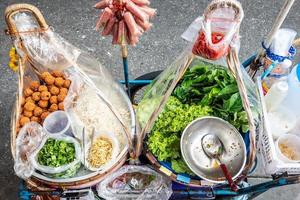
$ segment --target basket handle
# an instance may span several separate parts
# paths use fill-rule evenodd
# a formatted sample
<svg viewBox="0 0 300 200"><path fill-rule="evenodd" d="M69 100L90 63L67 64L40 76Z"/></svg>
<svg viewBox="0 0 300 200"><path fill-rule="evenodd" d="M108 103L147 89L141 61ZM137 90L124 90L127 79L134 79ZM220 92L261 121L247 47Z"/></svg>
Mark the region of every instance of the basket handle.
<svg viewBox="0 0 300 200"><path fill-rule="evenodd" d="M14 34L18 32L17 28L14 22L13 17L16 14L22 12L29 12L33 14L33 15L36 19L39 25L42 30L46 30L50 27L49 26L46 22L40 10L36 7L30 4L25 4L25 3L23 4L13 4L9 6L5 9L5 19L8 26L8 33L10 34Z"/></svg>

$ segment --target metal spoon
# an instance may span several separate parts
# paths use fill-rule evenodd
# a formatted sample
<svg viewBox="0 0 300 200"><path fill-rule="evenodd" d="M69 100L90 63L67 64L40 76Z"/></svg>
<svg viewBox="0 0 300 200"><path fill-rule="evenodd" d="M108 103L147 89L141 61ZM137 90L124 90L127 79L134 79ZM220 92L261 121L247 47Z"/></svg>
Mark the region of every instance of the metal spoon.
<svg viewBox="0 0 300 200"><path fill-rule="evenodd" d="M202 137L201 142L202 147L206 155L211 158L216 160L221 168L223 173L227 180L231 189L232 190L236 192L238 189L237 185L233 182L232 177L225 164L223 164L220 160L220 156L222 155L223 151L223 145L219 138L214 134L207 134Z"/></svg>

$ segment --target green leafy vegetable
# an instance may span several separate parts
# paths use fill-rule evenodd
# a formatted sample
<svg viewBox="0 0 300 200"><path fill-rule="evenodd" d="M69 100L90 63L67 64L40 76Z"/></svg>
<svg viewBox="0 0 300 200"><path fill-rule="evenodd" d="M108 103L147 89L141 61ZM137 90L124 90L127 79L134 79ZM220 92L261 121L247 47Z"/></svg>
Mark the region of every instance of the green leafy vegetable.
<svg viewBox="0 0 300 200"><path fill-rule="evenodd" d="M209 107L197 105L193 105L183 104L175 97L171 96L168 100L163 110L160 114L153 128L148 140L148 144L149 148L154 155L161 161L172 161L172 167L176 172L185 173L192 173L189 169L181 159L180 148L180 137L182 132L187 125L192 121L202 116L211 115L212 111ZM174 163L177 166L173 166ZM176 162L173 160L176 159Z"/></svg>
<svg viewBox="0 0 300 200"><path fill-rule="evenodd" d="M49 138L41 149L38 154L38 160L39 164L46 166L54 167L58 167L63 165L68 164L75 160L75 147L73 143L68 143L64 141L55 139Z"/></svg>
<svg viewBox="0 0 300 200"><path fill-rule="evenodd" d="M239 130L243 132L248 132L248 123L246 113L243 108L241 97L240 97L237 84L235 80L224 67L217 66L207 63L201 61L196 63L190 68L187 71L177 85L167 102L165 107L158 117L151 131L151 133L148 139L148 146L152 153L161 161L167 161L171 162L173 170L178 173L184 173L193 174L181 157L180 148L180 138L183 131L188 124L197 118L204 116L211 115L219 117L229 122ZM142 102L146 105L147 102Z"/></svg>

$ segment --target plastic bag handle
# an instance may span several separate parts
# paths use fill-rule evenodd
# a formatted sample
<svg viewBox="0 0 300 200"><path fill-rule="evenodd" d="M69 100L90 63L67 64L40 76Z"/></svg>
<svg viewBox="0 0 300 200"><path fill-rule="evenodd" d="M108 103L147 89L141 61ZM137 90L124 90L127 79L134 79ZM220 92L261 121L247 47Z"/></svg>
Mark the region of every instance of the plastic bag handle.
<svg viewBox="0 0 300 200"><path fill-rule="evenodd" d="M243 17L243 11L239 2L234 0L213 0L210 5L205 9L204 14L205 19L207 19L212 12L218 8L223 7L229 6L235 10L235 20L237 21L241 21Z"/></svg>
<svg viewBox="0 0 300 200"><path fill-rule="evenodd" d="M13 16L21 12L29 12L33 14L33 15L36 19L41 29L42 30L46 30L50 27L49 26L46 22L40 10L36 7L30 4L25 4L25 3L23 4L15 4L8 6L5 10L5 19L8 26L8 34L14 34L18 33L18 31L13 19Z"/></svg>

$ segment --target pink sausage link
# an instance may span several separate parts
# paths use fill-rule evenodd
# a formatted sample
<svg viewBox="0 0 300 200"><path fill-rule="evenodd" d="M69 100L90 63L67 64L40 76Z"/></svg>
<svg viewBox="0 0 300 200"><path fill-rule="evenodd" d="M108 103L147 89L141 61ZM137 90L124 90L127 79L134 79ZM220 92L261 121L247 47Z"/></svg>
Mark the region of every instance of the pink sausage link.
<svg viewBox="0 0 300 200"><path fill-rule="evenodd" d="M133 2L138 5L150 5L150 1L148 0L130 0Z"/></svg>
<svg viewBox="0 0 300 200"><path fill-rule="evenodd" d="M106 24L113 15L113 13L111 9L109 8L105 8L101 14L100 13L100 17L98 21L97 22L96 26L96 30L99 30L99 28L106 25Z"/></svg>
<svg viewBox="0 0 300 200"><path fill-rule="evenodd" d="M110 34L116 21L116 19L117 18L114 17L110 18L110 19L106 25L102 32L102 36L106 36Z"/></svg>
<svg viewBox="0 0 300 200"><path fill-rule="evenodd" d="M131 35L134 36L139 35L139 31L137 27L137 25L134 19L134 18L130 12L126 12L124 15L124 19L127 26Z"/></svg>
<svg viewBox="0 0 300 200"><path fill-rule="evenodd" d="M99 9L103 9L109 6L110 2L110 0L103 0L99 2L94 5L94 8Z"/></svg>
<svg viewBox="0 0 300 200"><path fill-rule="evenodd" d="M142 20L143 21L145 21L149 19L149 17L146 13L142 11L140 7L136 5L131 1L129 1L126 3L126 7L128 10L129 11L135 16Z"/></svg>

